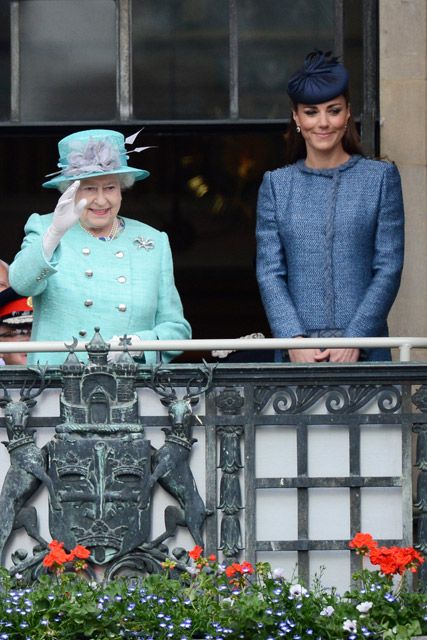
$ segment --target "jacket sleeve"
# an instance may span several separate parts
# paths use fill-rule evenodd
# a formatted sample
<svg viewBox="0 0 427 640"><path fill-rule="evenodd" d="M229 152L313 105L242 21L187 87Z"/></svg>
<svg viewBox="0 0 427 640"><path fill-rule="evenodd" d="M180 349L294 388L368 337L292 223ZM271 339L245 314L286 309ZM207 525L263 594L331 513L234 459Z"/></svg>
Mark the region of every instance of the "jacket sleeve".
<svg viewBox="0 0 427 640"><path fill-rule="evenodd" d="M258 194L256 235L257 241L257 277L264 308L274 337L290 337L303 336L306 332L299 318L295 307L289 293L287 282L287 268L285 251L281 239L277 222L276 213L277 204L271 177L271 172L266 172Z"/></svg>
<svg viewBox="0 0 427 640"><path fill-rule="evenodd" d="M39 214L34 213L29 218L24 228L25 236L19 252L15 257L13 262L10 266L9 273L9 280L12 287L20 294L24 296L36 296L42 293L46 288L48 278L57 271L56 266L60 258L60 247L56 249L50 261L47 260L43 252L42 243L42 239L45 229L43 225L42 218ZM44 219L50 216L43 216Z"/></svg>
<svg viewBox="0 0 427 640"><path fill-rule="evenodd" d="M175 340L191 339L192 334L190 325L183 315L183 309L179 294L176 288L174 279L172 255L168 238L166 234L161 233L162 243L161 272L158 295L155 325L152 330L146 330L135 333L143 340ZM162 359L167 362L180 353L178 352L163 352ZM145 356L147 364L155 361L155 352L147 352Z"/></svg>
<svg viewBox="0 0 427 640"><path fill-rule="evenodd" d="M351 321L345 331L344 335L350 337L362 337L382 335L388 314L398 292L403 265L404 247L404 211L400 176L396 166L390 163L386 163L381 188L372 270L372 280Z"/></svg>

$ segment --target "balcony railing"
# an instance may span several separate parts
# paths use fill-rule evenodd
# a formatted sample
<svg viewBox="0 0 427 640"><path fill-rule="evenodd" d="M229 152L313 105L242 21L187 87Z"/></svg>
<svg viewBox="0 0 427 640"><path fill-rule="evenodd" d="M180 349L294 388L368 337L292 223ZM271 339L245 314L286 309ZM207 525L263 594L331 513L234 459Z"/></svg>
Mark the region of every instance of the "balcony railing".
<svg viewBox="0 0 427 640"><path fill-rule="evenodd" d="M283 339L273 338L251 339L247 338L231 339L203 339L181 340L159 340L143 341L141 347L146 351L204 351L208 352L214 350L245 350L252 351L271 349L269 350L316 348L355 348L366 349L378 347L399 349L399 361L410 361L412 348L427 349L427 338L421 337L398 337L376 338L370 337L368 338L301 338ZM67 352L67 347L61 341L30 341L25 343L7 342L2 342L1 348L4 353L19 352ZM85 352L87 342L78 342L73 348L75 352ZM124 348L118 346L112 346L110 351L119 351Z"/></svg>
<svg viewBox="0 0 427 640"><path fill-rule="evenodd" d="M110 468L106 451L117 446L116 434L145 451L141 465L145 499L151 523L146 523L142 541L134 542L140 556L168 554L173 546L191 547L202 529L207 553L217 553L225 559L268 560L293 572L295 564L301 577L308 582L321 566L326 566L325 582L346 587L359 561L348 552L348 542L357 531L368 531L383 544L415 544L422 552L427 553L427 362L409 362L411 348L427 348L426 338L348 339L329 338L308 340L207 340L146 342L146 350L279 349L289 347L386 346L399 348L401 360L389 363L323 364L258 363L170 364L157 369L142 365L110 365L101 361L85 368L69 355L68 366L47 368L43 375L50 383L29 417L24 429L36 428L35 441L47 443L40 449L47 454L46 469L67 512L65 489L72 495L85 494L79 483L85 474L82 466L80 481L70 473L68 484L57 488L64 461L58 458L58 444L78 442L76 451L62 453L68 460L85 458L91 483L103 473L102 496L113 494L117 487L108 488ZM186 469L196 481L186 485L182 500L156 466L174 444L186 453ZM1 367L0 383L12 402L30 386L37 392L34 371L21 367ZM57 514L45 490L33 498L40 519L42 539L54 538ZM3 561L9 567L17 542L28 549L27 557L16 565L30 571L43 551L32 549L33 540L11 530ZM194 412L187 423L172 414L171 400L191 399ZM0 486L13 463L13 447L0 453ZM65 350L61 343L25 343L25 351ZM116 564L136 550L131 546L116 553ZM93 543L98 564L107 567L94 536ZM22 343L2 343L3 350L22 350ZM427 570L421 569L420 586L427 590ZM183 519L170 524L181 508ZM151 443L151 449L139 442L138 437ZM177 468L180 457L169 457ZM91 437L97 446L85 448ZM200 512L200 495L207 512ZM50 511L50 526L46 524L46 510ZM138 403L129 402L136 390ZM95 518L100 527L100 505ZM78 344L74 351L82 351L86 345ZM134 482L124 475L121 482Z"/></svg>

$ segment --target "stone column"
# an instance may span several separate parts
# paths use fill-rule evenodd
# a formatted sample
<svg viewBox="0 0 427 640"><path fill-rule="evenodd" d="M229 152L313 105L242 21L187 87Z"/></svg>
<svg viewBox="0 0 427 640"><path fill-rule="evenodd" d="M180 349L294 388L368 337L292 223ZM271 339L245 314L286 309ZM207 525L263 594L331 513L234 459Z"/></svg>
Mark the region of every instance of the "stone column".
<svg viewBox="0 0 427 640"><path fill-rule="evenodd" d="M400 291L390 316L390 336L427 336L427 208L426 204L427 184L427 147L426 143L427 113L426 79L427 75L426 34L427 5L426 0L379 0L380 128L380 153L397 164L402 177L406 217L406 252L404 272ZM414 350L412 357L418 360L427 360L427 350Z"/></svg>

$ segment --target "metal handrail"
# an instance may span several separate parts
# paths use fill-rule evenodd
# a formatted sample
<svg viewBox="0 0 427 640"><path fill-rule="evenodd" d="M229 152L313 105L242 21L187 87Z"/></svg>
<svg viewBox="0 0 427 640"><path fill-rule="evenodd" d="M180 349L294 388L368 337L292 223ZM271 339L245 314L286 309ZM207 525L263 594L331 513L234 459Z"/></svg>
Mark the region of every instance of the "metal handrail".
<svg viewBox="0 0 427 640"><path fill-rule="evenodd" d="M399 349L399 361L404 362L410 361L412 348L427 348L427 337L391 337L381 338L375 337L365 338L269 338L251 339L247 338L229 339L158 340L146 340L138 344L138 348L147 351L201 351L224 350L269 350L319 348L371 348L378 347ZM66 352L68 349L62 341L41 341L13 342L9 341L0 343L0 351L4 353L41 352ZM72 349L77 352L82 352L86 351L87 342L78 342ZM110 351L120 351L124 348L116 345L111 347Z"/></svg>

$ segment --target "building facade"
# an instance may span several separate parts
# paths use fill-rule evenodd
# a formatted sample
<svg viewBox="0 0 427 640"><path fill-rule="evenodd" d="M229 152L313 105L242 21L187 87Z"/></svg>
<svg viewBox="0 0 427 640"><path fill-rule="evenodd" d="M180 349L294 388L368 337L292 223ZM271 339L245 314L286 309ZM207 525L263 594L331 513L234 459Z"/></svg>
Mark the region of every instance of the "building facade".
<svg viewBox="0 0 427 640"><path fill-rule="evenodd" d="M264 171L283 164L283 135L289 121L289 105L286 93L287 78L311 48L332 50L341 56L351 73L352 110L360 126L363 143L368 154L386 156L396 162L402 174L407 218L407 248L404 281L391 317L391 335L427 335L425 307L423 239L425 235L426 167L425 130L426 0L298 0L271 0L262 3L256 0L165 0L161 3L150 0L11 0L0 7L0 148L2 160L0 209L7 223L7 233L0 238L0 256L10 262L19 248L25 222L31 212L47 213L55 207L56 194L40 189L45 175L56 171L58 138L82 128L113 127L130 134L142 129L139 140L154 147L137 157L138 166L149 169L152 177L127 194L123 212L168 232L174 255L176 279L195 337L235 337L268 329L254 277L256 193Z"/></svg>

